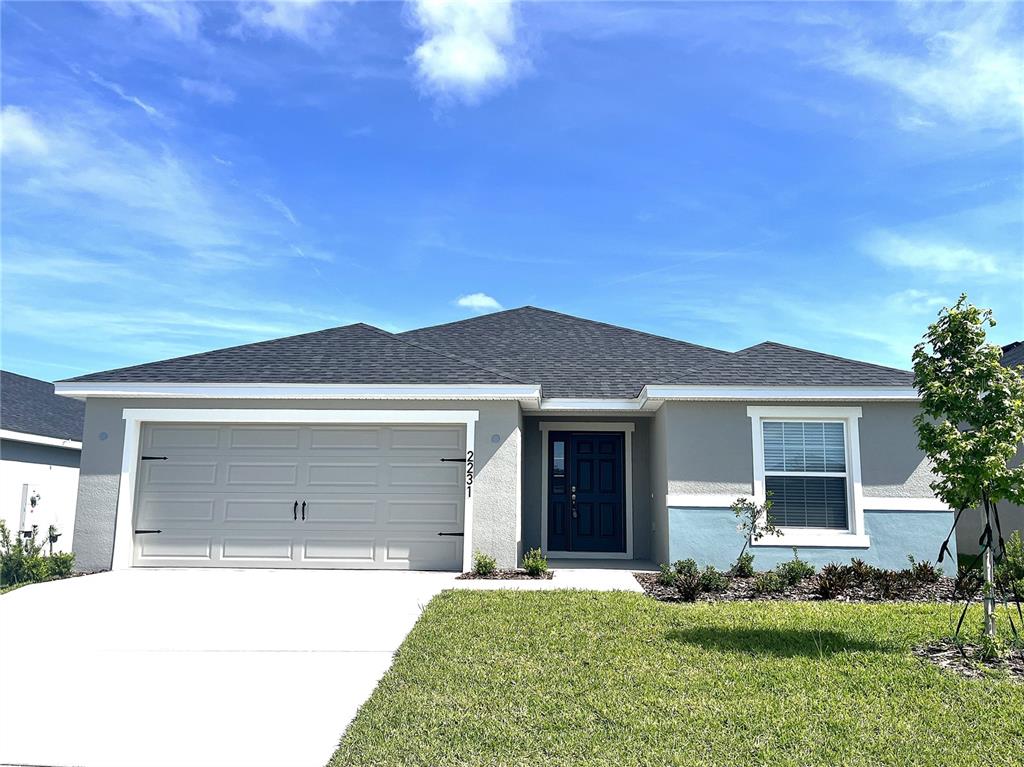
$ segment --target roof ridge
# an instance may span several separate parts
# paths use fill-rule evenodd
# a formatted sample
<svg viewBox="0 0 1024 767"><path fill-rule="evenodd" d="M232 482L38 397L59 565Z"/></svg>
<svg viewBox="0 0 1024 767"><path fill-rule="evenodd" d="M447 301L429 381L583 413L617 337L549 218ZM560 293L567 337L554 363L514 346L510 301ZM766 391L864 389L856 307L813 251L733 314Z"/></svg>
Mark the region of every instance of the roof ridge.
<svg viewBox="0 0 1024 767"><path fill-rule="evenodd" d="M314 331L310 331L277 338L266 339L207 350L149 362L144 362L96 372L61 380L58 382L72 382L84 377L92 378L96 376L111 373L117 373L139 367L156 364L185 360L210 354L240 349L246 347L261 346L266 344L324 334L348 328L359 327L370 328L374 327L361 322L341 325Z"/></svg>
<svg viewBox="0 0 1024 767"><path fill-rule="evenodd" d="M461 324L478 320L504 314L520 311L527 308L537 308L529 306L514 307L486 313L447 322L410 329L395 335L403 336L410 333L414 333L425 330L432 330L449 326Z"/></svg>
<svg viewBox="0 0 1024 767"><path fill-rule="evenodd" d="M400 335L372 326L364 325L365 328L375 331L393 340L405 343L467 366L503 377L520 384L533 385L534 383L516 377L502 371L485 366L475 362L435 348L409 338L405 338ZM362 325L364 323L356 323Z"/></svg>
<svg viewBox="0 0 1024 767"><path fill-rule="evenodd" d="M894 371L904 373L910 373L912 371L879 364L840 356L832 354L790 345L775 341L768 340L749 348L754 348L758 346L770 345L794 351L812 354L819 356L860 365L868 366L888 371ZM746 351L746 349L739 351Z"/></svg>
<svg viewBox="0 0 1024 767"><path fill-rule="evenodd" d="M39 379L12 371L8 370L0 370L3 375L15 376L16 377L35 382L48 384L52 386L53 382L48 381L44 379Z"/></svg>

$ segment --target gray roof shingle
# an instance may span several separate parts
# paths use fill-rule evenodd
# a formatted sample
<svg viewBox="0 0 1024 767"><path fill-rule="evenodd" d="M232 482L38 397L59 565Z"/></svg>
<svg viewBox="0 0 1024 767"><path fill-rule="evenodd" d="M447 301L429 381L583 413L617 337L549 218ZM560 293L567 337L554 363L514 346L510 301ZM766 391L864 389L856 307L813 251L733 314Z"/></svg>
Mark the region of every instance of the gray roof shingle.
<svg viewBox="0 0 1024 767"><path fill-rule="evenodd" d="M238 346L151 363L85 375L69 380L79 382L260 383L358 384L516 384L525 383L510 376L426 347L412 339L406 339L362 323L294 336Z"/></svg>
<svg viewBox="0 0 1024 767"><path fill-rule="evenodd" d="M912 373L768 342L733 353L529 306L393 335L364 323L82 376L71 380L86 382L432 384L540 384L545 398L635 398L646 384L786 386L910 386Z"/></svg>
<svg viewBox="0 0 1024 767"><path fill-rule="evenodd" d="M82 440L85 406L83 402L55 395L52 383L0 370L0 428L21 433L78 441Z"/></svg>
<svg viewBox="0 0 1024 767"><path fill-rule="evenodd" d="M409 331L401 335L456 354L462 358L476 360L540 384L545 397L624 398L637 397L644 385L668 374L679 373L731 356L727 352L548 310L528 306L442 325Z"/></svg>
<svg viewBox="0 0 1024 767"><path fill-rule="evenodd" d="M1007 367L1024 365L1024 341L1017 341L1002 347L1003 354L1000 361L1002 365Z"/></svg>

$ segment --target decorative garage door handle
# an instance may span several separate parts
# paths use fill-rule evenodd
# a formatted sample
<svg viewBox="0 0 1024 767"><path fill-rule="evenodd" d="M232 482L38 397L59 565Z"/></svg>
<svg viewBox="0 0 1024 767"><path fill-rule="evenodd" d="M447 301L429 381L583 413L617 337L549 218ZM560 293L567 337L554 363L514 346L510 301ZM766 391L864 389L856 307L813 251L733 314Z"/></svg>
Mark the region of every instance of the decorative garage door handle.
<svg viewBox="0 0 1024 767"><path fill-rule="evenodd" d="M138 529L134 530L134 534L154 534L161 533L163 530L155 529Z"/></svg>
<svg viewBox="0 0 1024 767"><path fill-rule="evenodd" d="M294 503L293 508L293 520L297 521L298 518L297 513L298 506L298 502L297 499Z"/></svg>
<svg viewBox="0 0 1024 767"><path fill-rule="evenodd" d="M306 521L306 501L302 501L302 506L301 513L302 521Z"/></svg>
<svg viewBox="0 0 1024 767"><path fill-rule="evenodd" d="M461 537L465 537L463 532L438 532L437 535L440 536Z"/></svg>

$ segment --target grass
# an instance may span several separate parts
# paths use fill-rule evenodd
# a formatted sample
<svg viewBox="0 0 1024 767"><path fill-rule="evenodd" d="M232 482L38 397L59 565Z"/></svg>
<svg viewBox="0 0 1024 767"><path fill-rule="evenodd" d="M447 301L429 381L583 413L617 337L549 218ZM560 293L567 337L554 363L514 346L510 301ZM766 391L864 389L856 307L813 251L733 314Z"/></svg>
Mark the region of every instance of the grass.
<svg viewBox="0 0 1024 767"><path fill-rule="evenodd" d="M956 606L811 603L668 604L626 593L461 591L436 596L402 646L394 664L356 717L331 761L330 766L447 765L773 765L1011 765L1024 761L1024 686L997 676L972 681L943 672L909 653L913 645L948 634Z"/></svg>

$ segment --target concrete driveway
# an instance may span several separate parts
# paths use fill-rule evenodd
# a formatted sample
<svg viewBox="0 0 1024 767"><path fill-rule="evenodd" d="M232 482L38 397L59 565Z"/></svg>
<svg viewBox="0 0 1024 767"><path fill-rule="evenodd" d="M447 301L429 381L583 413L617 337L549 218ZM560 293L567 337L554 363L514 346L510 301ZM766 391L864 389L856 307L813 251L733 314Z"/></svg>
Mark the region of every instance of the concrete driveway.
<svg viewBox="0 0 1024 767"><path fill-rule="evenodd" d="M348 723L391 663L392 656L430 599L455 581L452 573L236 570L126 570L25 587L0 598L0 764L94 767L218 766L323 767Z"/></svg>

